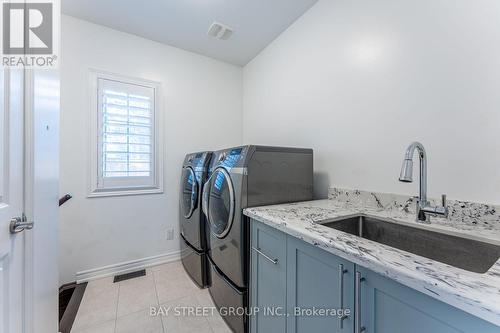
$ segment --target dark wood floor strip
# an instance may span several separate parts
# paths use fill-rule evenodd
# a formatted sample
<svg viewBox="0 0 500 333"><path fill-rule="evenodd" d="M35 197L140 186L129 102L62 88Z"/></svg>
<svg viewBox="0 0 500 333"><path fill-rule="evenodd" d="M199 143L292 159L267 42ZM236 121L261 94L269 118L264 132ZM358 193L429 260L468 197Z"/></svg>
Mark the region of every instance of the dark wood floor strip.
<svg viewBox="0 0 500 333"><path fill-rule="evenodd" d="M60 333L70 333L73 324L75 319L83 297L87 284L88 283L83 283L75 285L75 289L68 304L65 311L59 324L59 329Z"/></svg>

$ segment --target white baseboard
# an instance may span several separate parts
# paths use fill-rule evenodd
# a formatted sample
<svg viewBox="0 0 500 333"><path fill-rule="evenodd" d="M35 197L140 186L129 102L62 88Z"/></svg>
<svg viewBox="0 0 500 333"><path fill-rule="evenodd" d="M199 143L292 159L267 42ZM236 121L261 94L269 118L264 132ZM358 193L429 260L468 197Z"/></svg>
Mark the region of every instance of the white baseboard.
<svg viewBox="0 0 500 333"><path fill-rule="evenodd" d="M180 260L180 251L175 251L173 252L144 258L115 264L93 269L82 271L76 273L76 282L81 283L114 275L127 273L153 266Z"/></svg>

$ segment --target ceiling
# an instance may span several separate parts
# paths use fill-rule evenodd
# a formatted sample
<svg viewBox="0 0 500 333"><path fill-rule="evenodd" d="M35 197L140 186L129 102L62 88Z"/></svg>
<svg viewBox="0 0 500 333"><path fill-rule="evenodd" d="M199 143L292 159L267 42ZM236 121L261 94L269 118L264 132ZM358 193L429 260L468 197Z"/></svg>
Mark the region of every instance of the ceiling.
<svg viewBox="0 0 500 333"><path fill-rule="evenodd" d="M313 5L318 0L140 0L62 0L62 13L152 40L201 54L237 65L243 66L247 63ZM207 35L208 28L215 21L220 22L234 29L234 33L229 40L219 40Z"/></svg>

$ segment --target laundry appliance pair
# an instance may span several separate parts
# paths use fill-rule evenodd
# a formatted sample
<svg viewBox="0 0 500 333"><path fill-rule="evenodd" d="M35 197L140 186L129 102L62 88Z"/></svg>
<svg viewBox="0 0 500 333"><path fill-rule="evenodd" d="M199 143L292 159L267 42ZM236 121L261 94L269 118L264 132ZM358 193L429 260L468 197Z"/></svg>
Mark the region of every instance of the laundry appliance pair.
<svg viewBox="0 0 500 333"><path fill-rule="evenodd" d="M312 149L275 147L248 145L221 150L211 153L207 152L188 154L185 159L182 172L180 213L181 236L183 240L182 261L187 272L200 287L208 287L216 308L239 309L239 311L229 311L222 317L234 332L248 332L248 317L240 310L247 308L249 303L250 249L250 228L248 218L243 215L243 208L311 200L313 196L313 153Z"/></svg>

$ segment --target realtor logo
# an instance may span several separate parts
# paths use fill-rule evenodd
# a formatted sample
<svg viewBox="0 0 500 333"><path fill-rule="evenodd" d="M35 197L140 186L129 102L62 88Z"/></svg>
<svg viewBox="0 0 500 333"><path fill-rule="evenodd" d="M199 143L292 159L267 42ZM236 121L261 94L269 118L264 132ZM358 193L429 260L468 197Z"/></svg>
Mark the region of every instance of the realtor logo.
<svg viewBox="0 0 500 333"><path fill-rule="evenodd" d="M54 21L59 19L59 13L55 7L59 8L58 0L33 0L24 2L11 1L6 3L2 3L2 49L3 53L2 62L2 66L13 67L37 67L54 68L55 66L57 43L55 32L59 25Z"/></svg>
<svg viewBox="0 0 500 333"><path fill-rule="evenodd" d="M51 54L53 50L53 46L52 31L53 27L52 20L52 3L4 3L3 14L3 54Z"/></svg>

